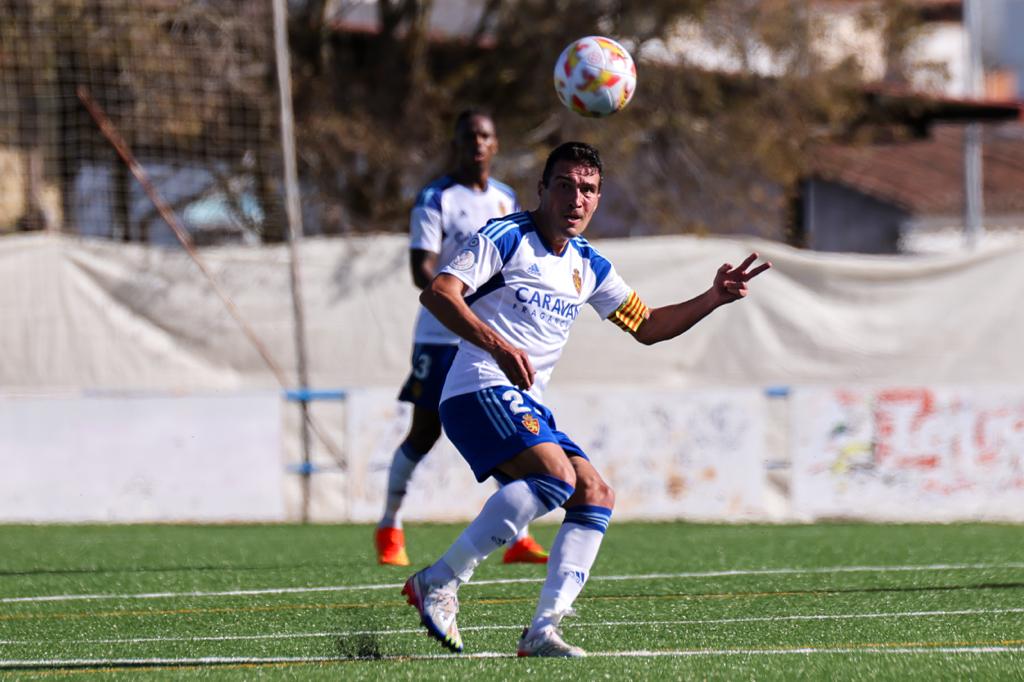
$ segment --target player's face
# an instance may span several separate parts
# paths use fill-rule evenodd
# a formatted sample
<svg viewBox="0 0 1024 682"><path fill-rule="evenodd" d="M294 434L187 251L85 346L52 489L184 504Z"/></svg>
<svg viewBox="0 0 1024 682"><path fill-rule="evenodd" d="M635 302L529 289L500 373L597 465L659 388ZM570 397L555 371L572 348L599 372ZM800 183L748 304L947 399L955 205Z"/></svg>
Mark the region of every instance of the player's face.
<svg viewBox="0 0 1024 682"><path fill-rule="evenodd" d="M493 122L487 116L471 116L456 132L454 142L457 164L463 168L472 168L489 167L490 163L498 149L498 142Z"/></svg>
<svg viewBox="0 0 1024 682"><path fill-rule="evenodd" d="M596 168L571 161L557 161L552 168L548 185L539 184L540 205L538 210L544 215L545 222L555 232L554 236L560 236L567 239L583 233L587 227L598 205L600 197L600 174Z"/></svg>

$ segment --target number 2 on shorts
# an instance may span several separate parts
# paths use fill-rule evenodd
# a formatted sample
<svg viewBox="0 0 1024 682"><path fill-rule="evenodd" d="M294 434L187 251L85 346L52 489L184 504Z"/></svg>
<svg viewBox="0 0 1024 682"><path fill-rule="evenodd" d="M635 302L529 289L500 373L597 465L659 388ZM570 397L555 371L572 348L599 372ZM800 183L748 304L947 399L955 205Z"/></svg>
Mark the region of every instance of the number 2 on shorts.
<svg viewBox="0 0 1024 682"><path fill-rule="evenodd" d="M522 395L517 391L509 389L502 394L502 400L509 402L509 409L514 414L519 414L532 412L532 408L523 405L524 399Z"/></svg>

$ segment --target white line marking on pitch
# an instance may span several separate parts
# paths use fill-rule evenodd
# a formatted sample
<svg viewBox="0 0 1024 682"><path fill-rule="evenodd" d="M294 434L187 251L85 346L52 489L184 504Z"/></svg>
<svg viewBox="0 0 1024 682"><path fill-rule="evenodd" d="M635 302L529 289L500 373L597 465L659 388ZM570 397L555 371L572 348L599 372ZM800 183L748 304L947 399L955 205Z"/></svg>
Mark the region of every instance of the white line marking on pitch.
<svg viewBox="0 0 1024 682"><path fill-rule="evenodd" d="M911 566L842 566L811 568L744 569L717 571L662 573L610 576L593 576L590 581L637 581L694 578L785 575L809 575L843 573L929 572L995 569L1024 569L1024 563L1006 563L1002 564L939 564ZM266 588L218 591L162 592L127 594L70 594L0 598L0 603L51 602L95 600L186 598L269 595L401 589L401 583L279 588ZM507 584L542 583L545 578L518 578L485 580L467 583L467 587Z"/></svg>
<svg viewBox="0 0 1024 682"><path fill-rule="evenodd" d="M356 657L212 657L190 658L120 658L98 659L46 659L0 660L0 669L23 668L80 668L122 666L187 666L251 664L312 663L364 661L452 660L514 658L516 654L497 652L477 652L457 654L421 654ZM638 658L661 657L695 657L804 655L823 654L969 654L1024 653L1023 646L951 646L917 647L912 646L890 647L871 646L867 647L805 647L789 649L714 649L647 651L643 650L588 652L588 657L629 657Z"/></svg>
<svg viewBox="0 0 1024 682"><path fill-rule="evenodd" d="M567 624L570 629L597 627L672 625L678 626L759 622L796 621L815 621L892 618L914 618L983 615L1017 614L1024 613L1024 608L945 610L851 614L818 614L708 619L652 620L581 622ZM297 639L312 639L334 637L377 636L423 634L423 628L297 633L278 633L255 635L232 635L89 639L62 639L62 643L79 644L130 644L174 642L205 642ZM521 630L522 624L499 625L463 626L461 631ZM0 640L0 645L28 645L49 644L50 640Z"/></svg>

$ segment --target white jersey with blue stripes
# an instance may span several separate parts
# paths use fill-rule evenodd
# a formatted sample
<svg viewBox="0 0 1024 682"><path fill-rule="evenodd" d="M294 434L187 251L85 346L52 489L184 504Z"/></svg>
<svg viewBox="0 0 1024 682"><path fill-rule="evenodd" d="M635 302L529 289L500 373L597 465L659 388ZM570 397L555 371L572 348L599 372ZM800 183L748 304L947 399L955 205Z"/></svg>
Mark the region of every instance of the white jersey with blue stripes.
<svg viewBox="0 0 1024 682"><path fill-rule="evenodd" d="M582 237L573 237L560 254L554 254L539 233L529 213L521 212L491 222L469 241L441 271L456 277L467 285L466 300L475 314L513 345L526 351L536 372L534 383L528 393L539 402L583 304L590 304L603 319L609 317L632 296L632 290L616 272L613 266ZM489 353L469 342L463 342L448 374L441 400L489 387L511 383Z"/></svg>
<svg viewBox="0 0 1024 682"><path fill-rule="evenodd" d="M429 184L421 190L411 214L410 229L410 248L423 250L438 254L438 266L444 266L481 227L490 220L519 210L515 192L508 186L491 178L485 190L479 191L458 183L450 176L446 175ZM458 344L460 339L442 324L428 311L421 306L415 326L414 343L443 344Z"/></svg>

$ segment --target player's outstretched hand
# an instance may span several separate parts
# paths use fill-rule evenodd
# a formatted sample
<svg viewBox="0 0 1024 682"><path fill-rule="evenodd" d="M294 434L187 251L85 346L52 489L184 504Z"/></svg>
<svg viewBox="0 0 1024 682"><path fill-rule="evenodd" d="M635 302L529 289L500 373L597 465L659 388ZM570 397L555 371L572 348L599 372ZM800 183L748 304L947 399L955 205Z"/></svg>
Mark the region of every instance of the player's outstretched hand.
<svg viewBox="0 0 1024 682"><path fill-rule="evenodd" d="M535 373L527 353L521 349L510 346L506 348L497 349L491 353L501 369L512 384L522 390L528 390L533 384Z"/></svg>
<svg viewBox="0 0 1024 682"><path fill-rule="evenodd" d="M723 264L718 270L715 277L713 288L721 303L730 303L746 296L748 292L746 283L772 266L770 262L762 263L750 271L749 267L758 259L758 253L751 253L740 265L734 268L730 263Z"/></svg>

